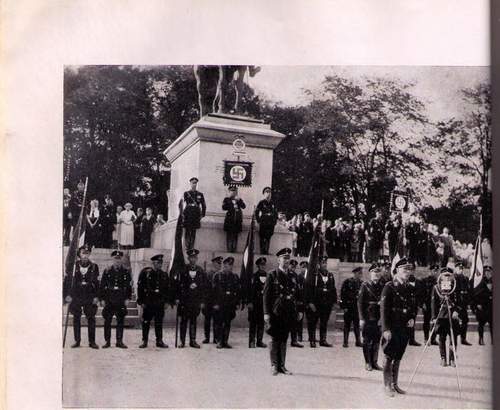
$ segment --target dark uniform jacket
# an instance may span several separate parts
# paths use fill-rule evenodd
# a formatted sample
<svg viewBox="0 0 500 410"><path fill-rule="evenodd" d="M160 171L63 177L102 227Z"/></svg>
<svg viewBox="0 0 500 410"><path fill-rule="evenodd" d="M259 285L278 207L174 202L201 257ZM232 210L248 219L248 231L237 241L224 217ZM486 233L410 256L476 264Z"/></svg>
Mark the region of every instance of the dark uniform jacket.
<svg viewBox="0 0 500 410"><path fill-rule="evenodd" d="M297 283L298 288L297 293L297 311L300 312L304 313L305 311L305 279L303 274L301 273L296 273Z"/></svg>
<svg viewBox="0 0 500 410"><path fill-rule="evenodd" d="M458 297L457 302L466 310L471 301L471 292L469 279L465 275L461 274L459 275L455 275L456 285L455 294L456 292Z"/></svg>
<svg viewBox="0 0 500 410"><path fill-rule="evenodd" d="M244 202L241 198L235 199L228 197L223 199L222 209L227 211L224 222L224 231L230 232L234 232L239 233L242 229L242 222L243 216L242 209L247 208Z"/></svg>
<svg viewBox="0 0 500 410"><path fill-rule="evenodd" d="M423 294L422 301L422 306L426 306L424 307L429 311L431 310L431 306L432 294L433 289L436 284L437 280L432 274L421 279L422 289Z"/></svg>
<svg viewBox="0 0 500 410"><path fill-rule="evenodd" d="M253 303L253 311L258 314L264 315L263 304L263 299L264 285L268 274L264 271L259 270L254 273L252 277L250 286L249 303Z"/></svg>
<svg viewBox="0 0 500 410"><path fill-rule="evenodd" d="M80 261L77 261L74 274L73 281L71 275L65 275L64 292L64 297L71 296L74 304L88 304L92 303L94 298L98 297L99 287L99 269L97 264L91 262L85 267L83 267Z"/></svg>
<svg viewBox="0 0 500 410"><path fill-rule="evenodd" d="M122 266L118 267L111 266L105 269L102 276L100 287L99 298L109 304L118 305L122 305L126 299L131 299L132 293L132 280L130 272L128 269Z"/></svg>
<svg viewBox="0 0 500 410"><path fill-rule="evenodd" d="M480 284L472 290L471 305L473 310L477 312L477 306L481 305L483 311L487 312L487 311L492 309L493 305L493 292L492 283L491 279L489 280L484 277Z"/></svg>
<svg viewBox="0 0 500 410"><path fill-rule="evenodd" d="M384 286L380 281L376 283L371 281L367 281L362 284L358 296L357 302L360 320L367 321L379 321L381 316L380 311L380 302L382 291Z"/></svg>
<svg viewBox="0 0 500 410"><path fill-rule="evenodd" d="M142 231L141 236L143 243L143 245L148 246L150 245L151 237L152 233L154 229L155 221L155 219L153 215L151 215L150 219L147 219L146 215L143 215L141 222L142 224Z"/></svg>
<svg viewBox="0 0 500 410"><path fill-rule="evenodd" d="M371 243L372 247L381 247L383 242L384 234L384 222L382 218L380 219L374 218L370 221L369 226L369 234L371 238Z"/></svg>
<svg viewBox="0 0 500 410"><path fill-rule="evenodd" d="M256 208L255 214L256 220L259 224L259 233L270 236L274 233L274 228L277 222L278 214L275 206L273 202L263 199L258 204Z"/></svg>
<svg viewBox="0 0 500 410"><path fill-rule="evenodd" d="M163 305L169 301L169 283L168 274L162 270L155 270L151 267L147 267L142 270L139 276L137 284L138 288L137 287L138 294L137 303L140 305L144 304L146 305Z"/></svg>
<svg viewBox="0 0 500 410"><path fill-rule="evenodd" d="M293 280L293 276L283 271L278 268L268 273L264 287L263 293L264 313L270 316L270 325L266 332L273 337L285 337L296 322L297 314L297 310L296 305L297 301L298 289L297 282Z"/></svg>
<svg viewBox="0 0 500 410"><path fill-rule="evenodd" d="M305 283L305 301L307 305L311 303L315 305L324 306L330 308L337 302L337 294L334 276L331 272L320 270L309 283Z"/></svg>
<svg viewBox="0 0 500 410"><path fill-rule="evenodd" d="M213 282L213 306L218 305L221 310L225 309L228 310L235 311L237 306L240 302L241 290L239 276L231 272L219 272L214 275Z"/></svg>
<svg viewBox="0 0 500 410"><path fill-rule="evenodd" d="M343 283L341 288L340 303L340 307L343 309L349 309L353 310L357 309L357 301L359 292L362 282L361 280L357 278L352 277L346 279Z"/></svg>
<svg viewBox="0 0 500 410"><path fill-rule="evenodd" d="M411 303L408 285L402 284L395 280L385 283L385 285L381 296L381 308L382 330L385 331L392 331L404 328L406 328L409 320L412 319L412 312Z"/></svg>
<svg viewBox="0 0 500 410"><path fill-rule="evenodd" d="M418 309L422 304L424 299L423 294L423 286L420 280L418 279L412 274L409 279L407 285L409 289L410 301L410 305L413 318L418 314Z"/></svg>
<svg viewBox="0 0 500 410"><path fill-rule="evenodd" d="M206 308L211 309L213 306L213 297L214 299L213 290L213 280L217 272L217 271L211 269L206 272L206 293L205 300Z"/></svg>
<svg viewBox="0 0 500 410"><path fill-rule="evenodd" d="M85 192L77 190L72 194L71 201L71 205L70 205L72 216L73 221L77 221L79 217L80 212L83 205L83 201L84 193Z"/></svg>
<svg viewBox="0 0 500 410"><path fill-rule="evenodd" d="M199 229L201 222L201 218L205 217L206 211L206 205L203 193L196 190L194 191L191 190L184 192L183 198L185 203L183 214L184 219L183 222L184 227L190 229Z"/></svg>
<svg viewBox="0 0 500 410"><path fill-rule="evenodd" d="M205 303L207 288L206 277L205 273L201 267L197 265L191 267L188 263L180 275L178 285L178 295L181 306L189 311L195 312L199 312L202 303Z"/></svg>

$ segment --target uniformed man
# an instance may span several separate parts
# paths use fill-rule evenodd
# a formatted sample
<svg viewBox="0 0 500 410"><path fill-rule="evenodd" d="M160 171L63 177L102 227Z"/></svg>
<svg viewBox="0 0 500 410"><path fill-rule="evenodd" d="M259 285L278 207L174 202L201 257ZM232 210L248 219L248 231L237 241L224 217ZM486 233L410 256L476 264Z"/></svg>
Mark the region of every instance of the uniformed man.
<svg viewBox="0 0 500 410"><path fill-rule="evenodd" d="M432 315L431 309L432 293L433 289L436 284L440 269L439 265L432 265L430 268L430 272L428 276L427 276L422 279L422 283L424 295L422 306L423 316L423 325L424 337L426 342L428 341L431 328L430 323L431 323ZM437 334L434 330L431 337L431 345L438 345L436 338Z"/></svg>
<svg viewBox="0 0 500 410"><path fill-rule="evenodd" d="M471 292L469 279L464 275L464 266L462 262L457 262L455 265L455 272L456 288L455 292L457 292L458 296L458 302L461 309L459 310L460 318L461 323L459 333L462 345L471 346L471 344L467 340L467 331L469 319L468 316L468 308L471 301Z"/></svg>
<svg viewBox="0 0 500 410"><path fill-rule="evenodd" d="M263 342L264 328L263 290L267 275L266 268L267 259L265 257L261 257L256 260L257 269L251 280L250 287L250 295L249 302L247 306L248 310L249 332L249 347L253 348L257 347L264 348L268 346Z"/></svg>
<svg viewBox="0 0 500 410"><path fill-rule="evenodd" d="M206 275L202 267L197 264L199 251L196 249L190 249L186 252L188 257L188 263L185 268L180 277L178 293L179 297L176 301L179 307L180 325L180 341L179 348L185 347L187 329L189 323L189 331L190 347L199 349L200 347L196 340L197 320L201 310L205 307L206 285Z"/></svg>
<svg viewBox="0 0 500 410"><path fill-rule="evenodd" d="M341 298L340 305L344 312L344 325L343 336L344 336L343 345L344 349L348 347L348 341L351 325L352 325L357 347L362 347L362 344L360 340L359 321L359 315L357 302L358 296L362 281L361 279L363 273L361 267L357 267L352 270L352 277L346 279L343 283L341 289Z"/></svg>
<svg viewBox="0 0 500 410"><path fill-rule="evenodd" d="M226 213L224 221L224 230L226 233L227 252L233 253L237 251L238 236L242 229L243 212L242 211L246 206L243 200L238 195L238 190L236 186L232 186L228 188L229 196L223 199L222 208Z"/></svg>
<svg viewBox="0 0 500 410"><path fill-rule="evenodd" d="M327 342L327 335L328 323L334 304L337 303L337 293L335 283L334 275L327 270L327 257L320 258L320 266L318 271L311 280L306 283L304 288L308 329L310 346L312 348L316 348L316 328L319 320L320 334L320 346L327 347L332 347L332 344Z"/></svg>
<svg viewBox="0 0 500 410"><path fill-rule="evenodd" d="M305 274L307 270L308 265L308 261L302 261L299 265L299 271L297 277L298 281L299 293L299 297L297 305L297 309L299 313L303 313L299 320L297 320L296 333L297 331L297 341L301 344L303 341L303 325L306 305L305 307Z"/></svg>
<svg viewBox="0 0 500 410"><path fill-rule="evenodd" d="M222 271L215 274L213 281L214 315L218 343L216 348L233 348L228 342L232 320L235 318L238 307L240 303L241 293L241 289L239 277L231 271L235 262L233 257L224 258Z"/></svg>
<svg viewBox="0 0 500 410"><path fill-rule="evenodd" d="M383 286L381 282L382 268L377 262L370 266L369 270L370 280L362 283L357 300L360 323L363 339L363 352L365 360L365 367L367 371L378 370L383 370L378 364L378 354L381 336L380 319L380 302Z"/></svg>
<svg viewBox="0 0 500 410"><path fill-rule="evenodd" d="M303 348L304 346L300 343L298 339L299 333L299 326L302 332L302 327L303 317L305 312L304 303L304 274L300 275L296 270L298 265L298 263L295 259L291 259L289 266L289 273L293 278L296 281L298 289L296 306L297 304L297 311L300 318L297 319L295 326L292 327L291 332L291 347ZM302 334L300 334L301 338L302 340Z"/></svg>
<svg viewBox="0 0 500 410"><path fill-rule="evenodd" d="M212 266L207 272L206 296L205 301L205 306L202 310L204 317L204 332L205 338L203 341L204 345L210 343L210 336L211 328L213 331L213 343L217 343L216 339L215 324L213 306L213 279L216 273L221 271L223 258L222 256L216 256L211 261Z"/></svg>
<svg viewBox="0 0 500 410"><path fill-rule="evenodd" d="M197 190L198 178L192 177L189 181L191 185L191 189L183 193L183 198L185 206L183 212L183 225L185 229L185 245L186 249L194 249L196 236L196 230L200 228L201 224L201 219L206 215L206 205L203 193L202 193Z"/></svg>
<svg viewBox="0 0 500 410"><path fill-rule="evenodd" d="M83 201L85 192L85 183L80 180L77 185L77 190L74 191L71 197L71 204L70 206L72 218L73 228L75 228L78 222L80 213L83 205Z"/></svg>
<svg viewBox="0 0 500 410"><path fill-rule="evenodd" d="M264 288L263 300L264 304L264 319L266 324L267 332L271 337L270 351L271 367L272 374L276 376L280 373L288 375L293 374L285 367L286 359L287 341L290 330L295 324L298 317L296 302L298 289L297 283L292 280L292 276L288 274L288 269L291 252L291 248L282 248L276 255L278 258L278 268L270 272L267 276Z"/></svg>
<svg viewBox="0 0 500 410"><path fill-rule="evenodd" d="M480 284L472 290L472 301L471 305L477 319L478 323L479 345L484 345L484 328L485 324L489 324L491 338L491 342L493 345L493 324L492 320L493 308L493 299L492 276L492 268L487 265L484 268L484 277Z"/></svg>
<svg viewBox="0 0 500 410"><path fill-rule="evenodd" d="M369 237L369 246L371 262L378 262L382 254L383 242L385 231L385 226L381 211L377 210L375 218L371 219L369 223L368 233Z"/></svg>
<svg viewBox="0 0 500 410"><path fill-rule="evenodd" d="M394 277L392 281L386 283L382 292L381 299L382 339L382 345L385 356L384 369L384 383L386 395L393 398L395 392L402 394L407 393L398 386L398 379L400 363L406 349L409 338L409 328L414 327L414 321L411 317L411 303L408 284L407 286L408 277L414 271L414 265L405 258L401 258L396 264Z"/></svg>
<svg viewBox="0 0 500 410"><path fill-rule="evenodd" d="M79 260L76 263L74 272L67 272L65 276L64 290L65 294L65 302L70 303L69 310L73 316L73 327L75 343L70 347L75 348L80 347L81 339L81 321L82 309L86 317L88 325L88 334L89 346L94 349L98 349L98 345L95 342L95 331L96 327L95 316L98 308L99 274L99 270L98 266L89 260L90 250L89 246L81 246L78 251L78 256Z"/></svg>
<svg viewBox="0 0 500 410"><path fill-rule="evenodd" d="M259 230L260 248L261 254L268 255L269 253L270 240L274 232L275 227L278 218L278 214L275 205L271 199L271 187L266 187L262 190L264 197L257 205L255 213L256 220L259 225Z"/></svg>
<svg viewBox="0 0 500 410"><path fill-rule="evenodd" d="M142 344L138 347L145 348L148 346L148 338L151 320L154 320L155 328L156 346L160 348L168 348L168 345L163 342L163 320L165 312L165 305L169 299L169 285L168 274L162 270L163 258L161 253L150 258L154 267L146 267L140 272L137 284L138 295L137 302L142 308Z"/></svg>
<svg viewBox="0 0 500 410"><path fill-rule="evenodd" d="M422 305L423 301L422 290L422 286L421 281L417 279L414 273L410 274L408 279L408 283L410 294L411 317L415 323L418 312L418 308ZM415 326L409 329L409 346L421 346L421 344L415 340ZM409 259L414 265L414 260Z"/></svg>
<svg viewBox="0 0 500 410"><path fill-rule="evenodd" d="M382 285L384 285L392 280L391 265L392 264L387 262L380 266L383 266L383 268L381 280Z"/></svg>
<svg viewBox="0 0 500 410"><path fill-rule="evenodd" d="M102 314L104 318L104 332L105 344L102 348L109 348L111 337L111 325L113 316L116 316L116 347L123 348L128 348L123 342L124 320L127 314L127 306L132 294L132 279L130 271L122 264L123 252L115 249L111 254L113 261L112 266L104 270L100 285L100 298L103 309Z"/></svg>
<svg viewBox="0 0 500 410"><path fill-rule="evenodd" d="M449 365L455 368L455 359L452 347L454 342L455 350L457 346L458 335L460 331L460 311L462 308L460 305L460 295L455 291L448 296L448 306L446 306L444 296L439 288L439 284L435 284L432 295L432 314L433 322L436 321L436 331L439 337L439 348L441 359L441 366L446 367L448 364L446 358L446 338L450 335L449 360ZM443 267L440 272L441 276L446 277L453 277L453 270L448 267ZM450 329L450 312L451 318L452 327ZM453 343L451 340L451 335L453 331Z"/></svg>

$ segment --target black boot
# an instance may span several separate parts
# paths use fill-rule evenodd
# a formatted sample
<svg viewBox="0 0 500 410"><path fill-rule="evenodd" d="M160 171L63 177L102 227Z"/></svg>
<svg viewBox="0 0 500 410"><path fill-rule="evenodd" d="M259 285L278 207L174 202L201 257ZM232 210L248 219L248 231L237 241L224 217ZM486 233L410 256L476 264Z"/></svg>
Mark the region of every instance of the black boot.
<svg viewBox="0 0 500 410"><path fill-rule="evenodd" d="M72 348L76 348L80 347L81 339L81 320L80 316L73 316L73 327L74 337L75 343L71 346Z"/></svg>
<svg viewBox="0 0 500 410"><path fill-rule="evenodd" d="M445 339L444 337L440 337L439 340L439 349L441 360L441 366L445 367L447 366L446 355L446 346ZM444 365L443 363L444 360Z"/></svg>
<svg viewBox="0 0 500 410"><path fill-rule="evenodd" d="M357 347L361 347L364 345L361 342L360 337L359 324L358 326L354 326L355 341L356 339L355 346Z"/></svg>
<svg viewBox="0 0 500 410"><path fill-rule="evenodd" d="M196 341L196 319L194 320L190 320L189 327L190 347L199 349L201 347L200 346Z"/></svg>
<svg viewBox="0 0 500 410"><path fill-rule="evenodd" d="M372 368L375 370L380 371L384 370L378 364L379 347L380 343L378 342L374 342L371 347L371 353L370 351L371 356L371 360Z"/></svg>
<svg viewBox="0 0 500 410"><path fill-rule="evenodd" d="M399 372L400 360L394 360L392 370L392 377L393 387L395 391L399 394L406 394L406 391L402 389L398 386L398 380Z"/></svg>
<svg viewBox="0 0 500 410"><path fill-rule="evenodd" d="M110 347L111 333L111 320L109 319L105 319L104 328L104 333L105 343L103 346L103 348L108 348Z"/></svg>
<svg viewBox="0 0 500 410"><path fill-rule="evenodd" d="M124 331L123 326L123 319L121 320L117 320L116 335L116 347L124 349L125 349L129 348L123 343L123 335Z"/></svg>
<svg viewBox="0 0 500 410"><path fill-rule="evenodd" d="M349 329L346 329L344 326L343 335L343 347L346 348L348 347L348 343Z"/></svg>
<svg viewBox="0 0 500 410"><path fill-rule="evenodd" d="M89 346L93 349L99 349L99 347L95 342L95 334L96 328L95 317L89 317L88 319L87 317L88 323L88 330Z"/></svg>
<svg viewBox="0 0 500 410"><path fill-rule="evenodd" d="M450 346L449 353L449 365L452 367L456 367L455 360L455 356L453 352L453 350Z"/></svg>
<svg viewBox="0 0 500 410"><path fill-rule="evenodd" d="M390 397L394 397L394 395L395 391L393 387L392 376L392 359L387 356L386 356L383 369L384 389L386 396Z"/></svg>
<svg viewBox="0 0 500 410"><path fill-rule="evenodd" d="M273 338L271 341L270 346L270 353L271 369L272 375L276 376L279 372L279 345L280 343Z"/></svg>
<svg viewBox="0 0 500 410"><path fill-rule="evenodd" d="M284 374L287 375L291 375L294 373L290 372L285 366L286 358L287 342L281 342L280 345L280 366L279 371Z"/></svg>
<svg viewBox="0 0 500 410"><path fill-rule="evenodd" d="M410 336L409 345L412 346L421 346L421 344L415 340L415 327L413 327L409 330Z"/></svg>
<svg viewBox="0 0 500 410"><path fill-rule="evenodd" d="M372 368L371 347L366 340L364 340L363 347L363 354L365 361L365 368L367 371L371 371L373 369Z"/></svg>
<svg viewBox="0 0 500 410"><path fill-rule="evenodd" d="M186 321L183 317L181 320L180 327L180 341L179 348L184 348L185 346L186 337L187 329L187 319Z"/></svg>
<svg viewBox="0 0 500 410"><path fill-rule="evenodd" d="M223 343L225 348L232 348L232 346L228 344L228 342L230 331L230 323L227 323L227 324L224 329L224 334L223 339L224 337Z"/></svg>
<svg viewBox="0 0 500 410"><path fill-rule="evenodd" d="M479 336L479 340L478 344L480 345L484 345L484 329L479 328L478 331Z"/></svg>
<svg viewBox="0 0 500 410"><path fill-rule="evenodd" d="M255 345L256 331L256 324L252 321L249 326L249 348L255 348L256 344Z"/></svg>
<svg viewBox="0 0 500 410"><path fill-rule="evenodd" d="M257 342L256 346L260 348L267 348L267 343L266 345L263 341L264 331L264 327L259 325L257 328Z"/></svg>
<svg viewBox="0 0 500 410"><path fill-rule="evenodd" d="M150 326L150 323L145 321L143 321L142 324L142 344L138 347L141 348L146 348L148 345L148 338Z"/></svg>

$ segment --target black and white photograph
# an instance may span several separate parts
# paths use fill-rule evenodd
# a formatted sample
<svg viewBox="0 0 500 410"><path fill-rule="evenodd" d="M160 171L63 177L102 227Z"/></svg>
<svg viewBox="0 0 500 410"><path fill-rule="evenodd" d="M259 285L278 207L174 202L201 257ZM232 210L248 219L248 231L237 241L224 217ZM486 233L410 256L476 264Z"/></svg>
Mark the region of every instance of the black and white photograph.
<svg viewBox="0 0 500 410"><path fill-rule="evenodd" d="M498 78L493 37L500 17L487 0L272 0L147 0L44 0L5 0L0 11L2 60L0 164L0 410L115 409L493 409L498 407L494 316L496 293L494 254L499 253L497 188Z"/></svg>
<svg viewBox="0 0 500 410"><path fill-rule="evenodd" d="M80 66L64 67L64 208L63 405L69 407L315 408L319 407L486 408L491 406L492 303L491 196L491 87L487 67L379 66L260 66L256 65Z"/></svg>

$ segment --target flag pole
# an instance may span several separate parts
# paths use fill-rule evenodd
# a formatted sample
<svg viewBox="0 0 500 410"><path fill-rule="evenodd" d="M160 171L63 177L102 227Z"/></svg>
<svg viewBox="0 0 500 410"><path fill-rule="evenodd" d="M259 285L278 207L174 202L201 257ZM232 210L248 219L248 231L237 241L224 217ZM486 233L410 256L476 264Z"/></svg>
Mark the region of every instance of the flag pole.
<svg viewBox="0 0 500 410"><path fill-rule="evenodd" d="M80 231L84 212L88 183L88 177L86 177L82 206L78 223L77 230L78 236L80 235ZM70 310L68 305L66 313L65 322L64 332L63 337L63 348L64 350L67 333L67 331L69 320L69 314ZM72 269L72 273L70 285L70 291L73 287L74 283L74 278L76 267L76 258L75 258ZM76 240L80 240L77 237ZM69 256L67 254L66 258ZM69 254L69 248L68 251Z"/></svg>

